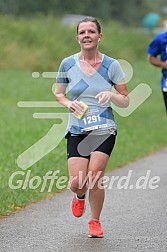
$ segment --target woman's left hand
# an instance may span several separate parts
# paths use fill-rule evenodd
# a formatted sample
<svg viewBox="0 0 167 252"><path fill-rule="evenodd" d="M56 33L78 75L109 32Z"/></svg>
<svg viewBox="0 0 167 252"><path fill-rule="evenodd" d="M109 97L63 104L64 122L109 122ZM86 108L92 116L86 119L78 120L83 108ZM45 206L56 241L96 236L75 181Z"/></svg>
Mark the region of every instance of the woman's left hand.
<svg viewBox="0 0 167 252"><path fill-rule="evenodd" d="M108 91L105 91L101 92L94 97L97 99L98 99L98 101L101 105L105 105L111 101L112 93L113 92Z"/></svg>

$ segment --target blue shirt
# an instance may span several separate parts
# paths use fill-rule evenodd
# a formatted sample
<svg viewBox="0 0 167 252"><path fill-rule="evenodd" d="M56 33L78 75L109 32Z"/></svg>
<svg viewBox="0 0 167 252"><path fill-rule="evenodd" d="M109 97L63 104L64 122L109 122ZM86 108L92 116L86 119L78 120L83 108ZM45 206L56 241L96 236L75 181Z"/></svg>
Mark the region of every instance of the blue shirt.
<svg viewBox="0 0 167 252"><path fill-rule="evenodd" d="M82 101L88 105L88 109L84 118L78 119L71 113L69 113L69 119L67 128L65 132L70 132L76 134L82 134L84 129L83 123L86 123L90 124L85 126L93 127L98 124L99 125L106 125L108 126L99 130L107 130L111 128L117 130L117 128L111 106L111 103L102 106L95 97L99 92L106 91L111 91L113 85L114 85L121 81L125 76L120 65L118 61L103 54L102 61L98 69L91 75L84 73L80 67L78 58L78 54L76 54L66 58L61 62L56 79L60 84L65 86L68 90L68 95L70 100L75 100Z"/></svg>
<svg viewBox="0 0 167 252"><path fill-rule="evenodd" d="M161 33L155 36L155 37L149 45L147 49L148 54L150 54L152 56L157 57L159 54L162 61L166 61L167 59L167 32L162 32L164 33ZM167 78L167 69L162 69L162 71L163 77Z"/></svg>

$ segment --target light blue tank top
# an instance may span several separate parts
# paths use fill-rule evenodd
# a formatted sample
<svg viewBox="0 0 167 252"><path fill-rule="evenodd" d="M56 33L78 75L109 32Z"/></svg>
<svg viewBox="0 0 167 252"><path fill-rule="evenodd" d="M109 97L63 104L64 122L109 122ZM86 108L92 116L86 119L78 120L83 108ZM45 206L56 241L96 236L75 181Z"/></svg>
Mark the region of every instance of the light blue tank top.
<svg viewBox="0 0 167 252"><path fill-rule="evenodd" d="M125 75L118 61L103 54L102 57L102 61L99 67L92 75L88 75L81 70L79 62L78 54L76 54L64 59L61 63L56 80L62 85L66 85L68 92L67 96L68 96L70 100L75 100L82 101L88 105L88 109L84 115L81 119L76 118L73 113L69 113L69 118L66 133L70 132L74 134L84 134L87 132L92 131L101 133L117 131L117 125L116 125L111 105L111 103L102 106L95 97L99 92L112 90L112 86L124 79Z"/></svg>

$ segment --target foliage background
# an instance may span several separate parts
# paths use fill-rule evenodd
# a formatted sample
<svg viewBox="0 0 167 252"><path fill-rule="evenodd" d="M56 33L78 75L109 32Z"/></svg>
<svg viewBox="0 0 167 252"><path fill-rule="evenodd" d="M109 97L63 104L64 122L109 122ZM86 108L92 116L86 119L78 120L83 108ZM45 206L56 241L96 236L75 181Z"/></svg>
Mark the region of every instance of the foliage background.
<svg viewBox="0 0 167 252"><path fill-rule="evenodd" d="M163 17L165 14L162 8L167 5L166 0L127 0L129 1L121 0L90 0L85 0L81 1L75 0L41 0L25 0L27 1L19 0L0 0L0 13L10 15L14 15L15 17L22 16L28 16L28 17L41 14L46 15L51 15L55 17L61 17L65 14L74 14L87 15L94 16L103 20L115 20L119 22L124 25L135 25L140 26L143 17L149 12L157 12Z"/></svg>

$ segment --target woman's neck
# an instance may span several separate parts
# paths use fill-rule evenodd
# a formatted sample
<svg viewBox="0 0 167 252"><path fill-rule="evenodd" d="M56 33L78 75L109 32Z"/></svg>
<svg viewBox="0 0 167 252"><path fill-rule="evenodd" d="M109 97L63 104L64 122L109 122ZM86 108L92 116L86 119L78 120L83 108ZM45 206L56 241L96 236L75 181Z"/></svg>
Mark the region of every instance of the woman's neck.
<svg viewBox="0 0 167 252"><path fill-rule="evenodd" d="M86 52L82 50L81 51L79 54L79 57L81 61L89 63L91 65L96 65L96 64L101 62L102 56L102 55L99 51L95 50L97 51L86 51Z"/></svg>

